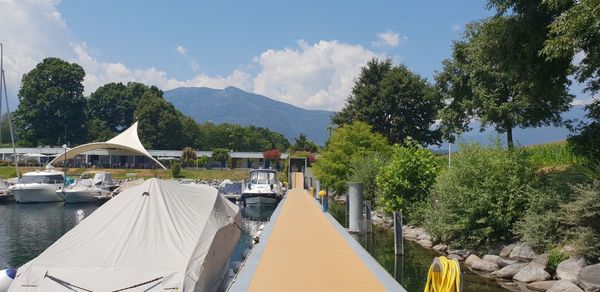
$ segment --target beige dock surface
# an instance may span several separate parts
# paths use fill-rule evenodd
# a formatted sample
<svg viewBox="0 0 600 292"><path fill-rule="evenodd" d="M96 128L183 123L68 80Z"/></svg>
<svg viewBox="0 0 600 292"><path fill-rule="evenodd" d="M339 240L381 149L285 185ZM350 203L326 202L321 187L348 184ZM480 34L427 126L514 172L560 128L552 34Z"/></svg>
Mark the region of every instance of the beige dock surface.
<svg viewBox="0 0 600 292"><path fill-rule="evenodd" d="M250 283L249 291L361 291L385 291L384 286L359 257L326 217L322 214L319 207L304 189L296 188L289 191L283 205L270 237L266 243L265 249ZM295 182L300 182L303 178L300 176Z"/></svg>

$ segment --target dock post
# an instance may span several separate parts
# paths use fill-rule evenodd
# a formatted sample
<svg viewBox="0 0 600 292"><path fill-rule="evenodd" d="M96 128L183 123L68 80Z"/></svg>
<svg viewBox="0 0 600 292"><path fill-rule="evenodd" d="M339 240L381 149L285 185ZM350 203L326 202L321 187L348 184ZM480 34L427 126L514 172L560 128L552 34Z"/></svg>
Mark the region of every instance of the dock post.
<svg viewBox="0 0 600 292"><path fill-rule="evenodd" d="M328 199L327 192L324 190L322 190L318 192L318 194L321 199L322 212L328 212Z"/></svg>
<svg viewBox="0 0 600 292"><path fill-rule="evenodd" d="M348 228L349 232L364 233L363 214L363 183L349 182L349 190L348 194L349 198L348 202L349 206L349 226Z"/></svg>
<svg viewBox="0 0 600 292"><path fill-rule="evenodd" d="M315 180L315 199L318 199L319 197L319 193L321 189L320 188L320 180Z"/></svg>
<svg viewBox="0 0 600 292"><path fill-rule="evenodd" d="M395 211L393 212L394 228L394 240L395 254L398 255L402 255L404 254L403 245L403 230L402 215L402 211L399 212Z"/></svg>

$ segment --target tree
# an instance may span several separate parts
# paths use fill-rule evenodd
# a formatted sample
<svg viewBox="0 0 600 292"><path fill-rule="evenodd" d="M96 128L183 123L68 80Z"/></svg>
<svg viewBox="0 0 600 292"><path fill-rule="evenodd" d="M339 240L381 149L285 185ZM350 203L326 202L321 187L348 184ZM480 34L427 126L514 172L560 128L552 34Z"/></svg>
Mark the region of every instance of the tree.
<svg viewBox="0 0 600 292"><path fill-rule="evenodd" d="M431 151L422 147L414 141L408 139L402 147L397 144L393 146L391 162L381 168L380 172L376 179L377 185L380 191L378 199L382 204L387 212L403 210L407 218L415 220L413 215L416 211L420 203L425 201L429 196L429 192L435 181L438 167L437 168L435 157Z"/></svg>
<svg viewBox="0 0 600 292"><path fill-rule="evenodd" d="M332 120L337 126L357 121L363 121L368 123L372 126L374 131L384 135L392 143L401 143L409 136L423 145L439 144L441 137L441 131L432 128L441 104L439 97L427 81L411 71L403 65L393 66L390 59L382 61L373 59L362 68L344 108L333 116Z"/></svg>
<svg viewBox="0 0 600 292"><path fill-rule="evenodd" d="M18 93L19 105L15 113L15 122L18 136L23 144L29 146L66 144L64 143L77 144L85 142L87 138L85 126L85 110L86 101L83 95L84 88L82 84L85 74L83 68L75 63L69 63L57 58L46 58L32 70L24 75L22 79L22 85Z"/></svg>
<svg viewBox="0 0 600 292"><path fill-rule="evenodd" d="M183 116L173 105L153 92L147 92L138 100L134 114L139 122L138 132L141 140L147 148L154 149L180 149L187 144L184 138L183 130L181 120Z"/></svg>
<svg viewBox="0 0 600 292"><path fill-rule="evenodd" d="M546 40L543 52L549 59L560 58L572 58L579 52L583 58L577 65L576 74L576 79L580 82L588 81L586 87L586 91L596 92L600 91L600 1L596 0L582 0L578 1L560 0L547 0L547 3L556 9L563 10L565 6L570 6L569 9L556 18L550 27L550 32L549 39Z"/></svg>
<svg viewBox="0 0 600 292"><path fill-rule="evenodd" d="M183 148L181 159L188 167L190 162L196 160L197 158L196 151L192 148L187 146Z"/></svg>
<svg viewBox="0 0 600 292"><path fill-rule="evenodd" d="M221 163L221 167L224 167L230 156L229 155L229 151L228 149L220 148L216 148L218 149L214 149L211 156L213 160L217 161Z"/></svg>
<svg viewBox="0 0 600 292"><path fill-rule="evenodd" d="M514 146L512 132L515 127L535 127L547 125L560 125L562 121L560 114L568 109L574 97L568 93L570 62L569 58L559 58L548 60L539 55L548 32L547 26L553 21L554 14L538 3L535 9L516 10L514 15L498 15L479 22L469 24L463 39L453 45L453 60L444 61L444 71L436 76L442 95L449 105L441 113L443 128L447 130L466 129L471 119L477 118L481 121L482 129L493 124L499 133L506 133L509 148Z"/></svg>
<svg viewBox="0 0 600 292"><path fill-rule="evenodd" d="M335 129L330 137L326 147L320 153L319 158L313 165L313 169L316 176L321 182L324 188L329 188L338 195L346 194L347 189L347 183L351 170L350 166L351 160L355 157L366 155L373 152L386 152L389 148L385 137L378 133L373 133L371 126L363 122L357 121L350 124L343 125L339 128Z"/></svg>
<svg viewBox="0 0 600 292"><path fill-rule="evenodd" d="M298 137L294 139L294 143L291 147L292 150L297 151L307 151L313 153L319 152L318 151L319 147L313 142L309 140L308 139L305 133L300 133Z"/></svg>
<svg viewBox="0 0 600 292"><path fill-rule="evenodd" d="M582 125L573 130L576 132L568 138L569 145L576 154L586 157L593 163L600 163L600 100L596 100L595 102L586 106L587 112L586 117L591 121Z"/></svg>

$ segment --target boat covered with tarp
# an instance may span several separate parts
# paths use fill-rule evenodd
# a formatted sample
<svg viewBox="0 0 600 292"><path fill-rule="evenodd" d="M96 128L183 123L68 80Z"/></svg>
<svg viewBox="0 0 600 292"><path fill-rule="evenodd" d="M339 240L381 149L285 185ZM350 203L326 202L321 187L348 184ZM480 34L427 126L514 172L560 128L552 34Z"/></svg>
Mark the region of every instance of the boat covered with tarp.
<svg viewBox="0 0 600 292"><path fill-rule="evenodd" d="M101 207L63 236L36 258L19 268L9 291L216 291L227 274L229 258L240 237L241 215L238 207L218 194L216 188L200 185L189 186L151 178L140 185L127 189Z"/></svg>

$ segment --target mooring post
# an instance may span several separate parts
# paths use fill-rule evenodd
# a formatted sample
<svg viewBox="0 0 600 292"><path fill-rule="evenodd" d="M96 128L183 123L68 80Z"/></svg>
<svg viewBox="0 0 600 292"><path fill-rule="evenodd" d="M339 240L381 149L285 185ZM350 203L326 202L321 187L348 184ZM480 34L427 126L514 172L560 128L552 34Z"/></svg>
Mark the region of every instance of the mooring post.
<svg viewBox="0 0 600 292"><path fill-rule="evenodd" d="M315 199L319 199L320 185L320 180L316 180L315 183Z"/></svg>
<svg viewBox="0 0 600 292"><path fill-rule="evenodd" d="M404 254L403 245L403 233L402 226L403 228L402 219L402 211L398 212L394 211L393 213L394 227L394 238L395 254L398 255L402 255Z"/></svg>
<svg viewBox="0 0 600 292"><path fill-rule="evenodd" d="M364 233L363 214L363 183L351 182L347 185L349 186L349 190L348 194L349 198L349 225L348 229L350 232Z"/></svg>
<svg viewBox="0 0 600 292"><path fill-rule="evenodd" d="M328 212L328 201L327 192L324 190L322 190L318 192L319 196L321 199L322 212Z"/></svg>

